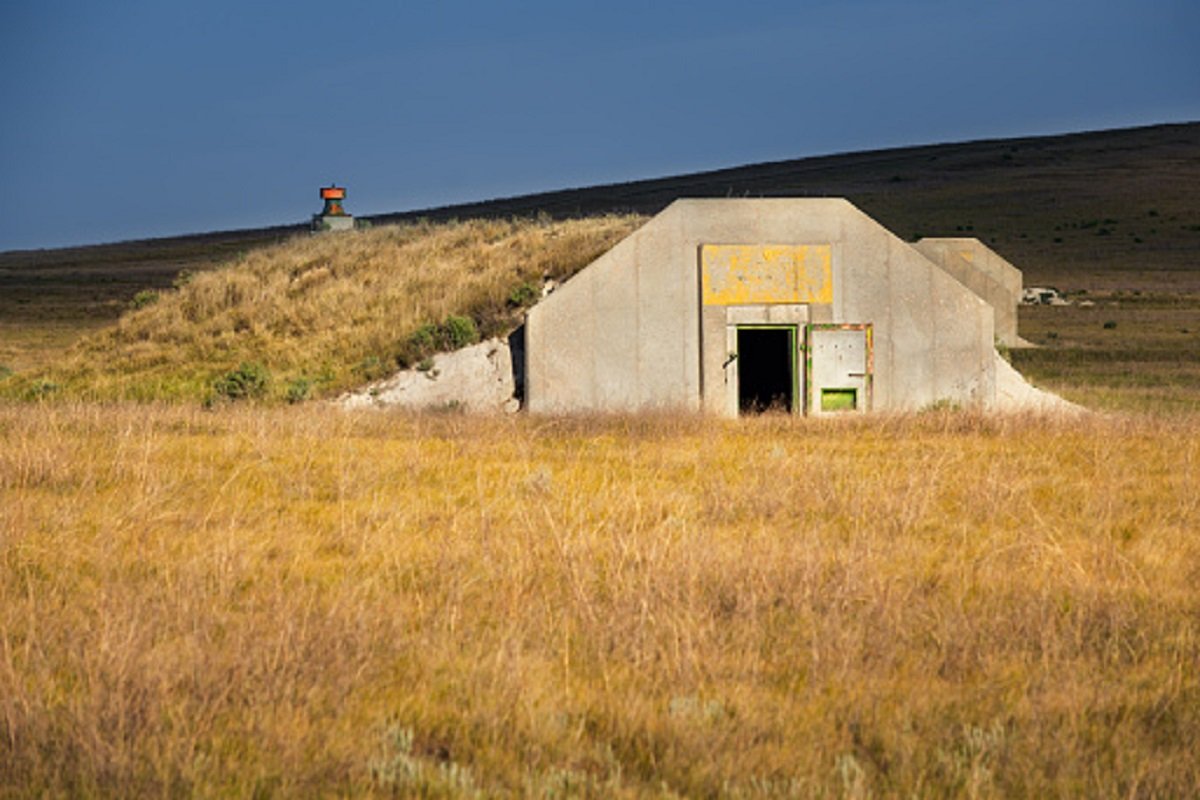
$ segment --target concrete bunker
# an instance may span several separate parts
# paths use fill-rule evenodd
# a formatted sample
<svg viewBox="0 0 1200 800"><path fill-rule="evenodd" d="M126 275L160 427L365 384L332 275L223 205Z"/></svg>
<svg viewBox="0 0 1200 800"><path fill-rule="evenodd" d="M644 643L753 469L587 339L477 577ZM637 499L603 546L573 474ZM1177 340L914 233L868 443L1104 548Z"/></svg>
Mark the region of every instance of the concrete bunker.
<svg viewBox="0 0 1200 800"><path fill-rule="evenodd" d="M525 329L525 406L534 413L687 409L729 417L771 409L810 415L917 409L941 402L985 408L997 404L995 343L1017 344L1015 307L1020 297L1020 272L974 240L924 240L920 248L906 244L844 199L678 200L530 310Z"/></svg>

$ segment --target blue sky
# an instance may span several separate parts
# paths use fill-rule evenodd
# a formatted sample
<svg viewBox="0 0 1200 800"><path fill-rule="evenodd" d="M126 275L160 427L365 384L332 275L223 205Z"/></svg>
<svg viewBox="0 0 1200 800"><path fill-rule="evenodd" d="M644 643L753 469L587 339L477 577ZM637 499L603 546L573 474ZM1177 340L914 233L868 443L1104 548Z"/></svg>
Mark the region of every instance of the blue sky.
<svg viewBox="0 0 1200 800"><path fill-rule="evenodd" d="M766 2L661 1L399 2L205 2L6 2L1 11L0 128L0 250L65 245L300 222L319 209L318 186L334 181L349 187L347 211L368 214L859 149L1200 120L1200 3L1195 0L1056 0L992 2L957 0Z"/></svg>

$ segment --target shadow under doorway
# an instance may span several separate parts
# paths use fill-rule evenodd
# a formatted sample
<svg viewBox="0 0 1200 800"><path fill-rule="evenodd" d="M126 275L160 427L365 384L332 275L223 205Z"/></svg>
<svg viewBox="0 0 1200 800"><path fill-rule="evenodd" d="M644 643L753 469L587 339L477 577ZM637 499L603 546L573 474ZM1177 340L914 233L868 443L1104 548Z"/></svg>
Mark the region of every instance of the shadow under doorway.
<svg viewBox="0 0 1200 800"><path fill-rule="evenodd" d="M796 406L796 328L792 326L774 327L738 327L737 333L738 381L738 405L740 414L756 414L771 411L793 412Z"/></svg>

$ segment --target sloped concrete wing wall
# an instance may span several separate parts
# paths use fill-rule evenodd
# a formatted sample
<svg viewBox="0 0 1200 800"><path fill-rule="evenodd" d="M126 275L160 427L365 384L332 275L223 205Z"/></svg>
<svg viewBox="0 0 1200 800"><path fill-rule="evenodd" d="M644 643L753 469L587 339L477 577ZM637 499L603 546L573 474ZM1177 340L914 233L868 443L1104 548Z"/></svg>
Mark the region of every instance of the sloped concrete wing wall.
<svg viewBox="0 0 1200 800"><path fill-rule="evenodd" d="M993 306L996 338L1001 344L1013 347L1024 344L1018 335L1018 307L1023 287L1023 274L1015 267L976 238L923 238L912 246Z"/></svg>
<svg viewBox="0 0 1200 800"><path fill-rule="evenodd" d="M844 265L846 288L836 314L847 321L865 320L875 324L876 367L875 386L876 409L916 410L942 400L969 406L991 404L995 394L993 310L990 305L874 221L856 210L855 234Z"/></svg>
<svg viewBox="0 0 1200 800"><path fill-rule="evenodd" d="M527 406L532 412L674 409L729 413L722 370L728 309L701 305L699 256L702 245L821 245L832 253L833 302L804 308L804 318L819 322L873 323L875 336L874 409L918 408L940 400L983 405L995 397L992 307L844 199L679 200L532 309L527 322Z"/></svg>

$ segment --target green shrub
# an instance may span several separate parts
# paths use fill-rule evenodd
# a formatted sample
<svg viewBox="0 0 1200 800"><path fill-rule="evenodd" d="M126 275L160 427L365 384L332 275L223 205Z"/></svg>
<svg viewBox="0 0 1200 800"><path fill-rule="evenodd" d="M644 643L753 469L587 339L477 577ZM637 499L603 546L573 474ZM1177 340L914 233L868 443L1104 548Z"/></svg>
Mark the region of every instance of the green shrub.
<svg viewBox="0 0 1200 800"><path fill-rule="evenodd" d="M1113 320L1108 320L1103 323L1103 328L1106 330L1111 330L1117 328L1117 322Z"/></svg>
<svg viewBox="0 0 1200 800"><path fill-rule="evenodd" d="M436 325L430 324L425 324L420 327L409 336L407 343L410 348L418 352L424 352L433 348L435 345L438 329Z"/></svg>
<svg viewBox="0 0 1200 800"><path fill-rule="evenodd" d="M536 285L526 282L515 288L510 293L507 302L508 306L515 308L525 308L534 305L539 298L540 293Z"/></svg>
<svg viewBox="0 0 1200 800"><path fill-rule="evenodd" d="M195 275L194 271L184 268L178 273L173 280L173 284L174 288L179 289L190 284L194 279Z"/></svg>
<svg viewBox="0 0 1200 800"><path fill-rule="evenodd" d="M212 388L216 395L232 400L259 398L265 395L270 380L268 370L262 365L255 362L242 362L238 368L222 376L215 381Z"/></svg>
<svg viewBox="0 0 1200 800"><path fill-rule="evenodd" d="M286 391L286 399L288 403L293 404L300 403L309 398L313 384L311 380L306 377L301 376L289 382Z"/></svg>
<svg viewBox="0 0 1200 800"><path fill-rule="evenodd" d="M478 330L473 320L468 317L451 315L447 318L442 327L445 335L444 340L446 345L451 349L458 349L473 344L479 340Z"/></svg>
<svg viewBox="0 0 1200 800"><path fill-rule="evenodd" d="M47 397L57 392L61 388L59 384L46 380L39 380L28 387L27 396L31 399L37 399Z"/></svg>
<svg viewBox="0 0 1200 800"><path fill-rule="evenodd" d="M360 376L367 380L374 380L384 376L387 372L385 365L384 360L374 355L369 355L360 361L356 369Z"/></svg>
<svg viewBox="0 0 1200 800"><path fill-rule="evenodd" d="M13 370L5 365L0 365L0 381L1 381L9 377L13 374Z"/></svg>
<svg viewBox="0 0 1200 800"><path fill-rule="evenodd" d="M480 335L476 323L469 317L451 315L440 325L426 324L421 326L406 339L401 352L396 359L397 363L404 366L421 361L434 353L459 349L479 341Z"/></svg>
<svg viewBox="0 0 1200 800"><path fill-rule="evenodd" d="M130 302L131 309L140 309L151 305L157 302L159 298L158 292L151 290L143 290L136 293Z"/></svg>
<svg viewBox="0 0 1200 800"><path fill-rule="evenodd" d="M327 362L323 362L320 366L316 373L315 382L320 385L326 386L334 383L337 376L333 366Z"/></svg>

